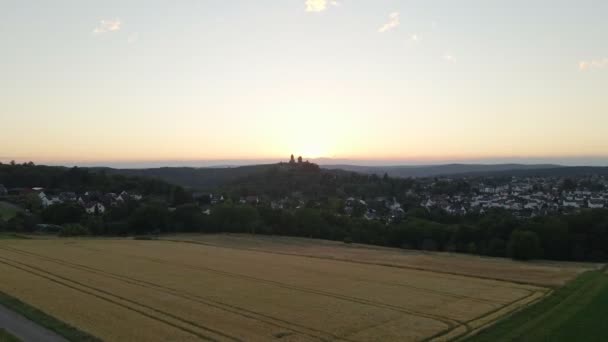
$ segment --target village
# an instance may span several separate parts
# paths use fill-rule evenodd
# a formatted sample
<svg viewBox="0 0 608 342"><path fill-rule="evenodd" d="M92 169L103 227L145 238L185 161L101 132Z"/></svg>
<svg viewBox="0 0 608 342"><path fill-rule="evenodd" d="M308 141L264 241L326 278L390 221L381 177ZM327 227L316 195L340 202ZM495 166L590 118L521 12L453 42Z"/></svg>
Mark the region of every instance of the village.
<svg viewBox="0 0 608 342"><path fill-rule="evenodd" d="M501 209L509 211L516 217L525 218L549 215L574 213L582 209L599 209L608 208L608 179L602 176L595 176L574 181L568 178L556 177L515 177L497 182L493 177L455 178L448 177L416 179L417 186L401 196L382 196L362 197L350 196L333 200L339 203L336 214L381 221L388 223L397 222L405 218L410 209L423 209L429 212L438 211L448 215L461 216L469 214L483 215L491 209ZM304 198L301 193L295 192L289 196L279 199L270 199L262 194L239 197L238 203L243 205L264 206L277 210L301 209L307 207L320 208L337 207L328 204L328 198ZM224 203L227 196L219 194L198 194L199 199L205 197L205 213L209 214L213 206ZM455 192L450 191L438 192L436 186L439 183L449 184L455 182L466 182L467 190Z"/></svg>
<svg viewBox="0 0 608 342"><path fill-rule="evenodd" d="M7 189L4 185L0 184L0 198L5 196L18 197L25 197L36 198L39 202L40 206L44 209L54 205L68 203L76 203L83 208L87 214L95 215L104 214L108 208L121 206L128 201L141 201L144 196L137 194L129 194L126 190L119 193L105 193L98 191L87 191L80 194L70 191L48 191L42 187L22 188L15 188Z"/></svg>
<svg viewBox="0 0 608 342"><path fill-rule="evenodd" d="M201 192L191 192L192 201L198 205L203 214L210 215L216 205L234 204L258 207L267 207L273 210L295 210L306 208L331 209L338 215L342 215L389 223L398 222L405 218L410 210L419 209L456 216L471 214L482 215L493 209L501 209L509 211L516 217L525 218L576 212L582 209L597 209L608 208L608 180L602 176L596 176L591 179L574 180L557 177L512 177L507 181L496 182L494 178L479 177L466 179L448 177L415 179L416 186L400 196L346 196L342 198L305 198L301 193L295 192L283 198L271 198L263 194L254 194L235 198L223 193ZM102 215L108 210L122 205L130 201L139 202L144 199L142 195L125 191L118 193L105 193L93 190L80 193L69 191L53 191L37 187L8 189L0 184L0 197L9 196L35 196L43 209L61 203L77 203L88 215ZM462 190L456 191L438 190L438 184L449 185L458 182L467 186ZM175 207L168 205L168 212L174 211Z"/></svg>

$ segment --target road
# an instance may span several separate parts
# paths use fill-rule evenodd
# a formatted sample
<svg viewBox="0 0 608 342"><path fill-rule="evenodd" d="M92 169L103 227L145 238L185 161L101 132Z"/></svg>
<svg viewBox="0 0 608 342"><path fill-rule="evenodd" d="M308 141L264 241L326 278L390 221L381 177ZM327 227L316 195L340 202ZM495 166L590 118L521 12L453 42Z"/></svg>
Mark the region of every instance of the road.
<svg viewBox="0 0 608 342"><path fill-rule="evenodd" d="M22 340L24 342L67 342L66 339L47 329L35 323L5 307L0 304L0 327Z"/></svg>

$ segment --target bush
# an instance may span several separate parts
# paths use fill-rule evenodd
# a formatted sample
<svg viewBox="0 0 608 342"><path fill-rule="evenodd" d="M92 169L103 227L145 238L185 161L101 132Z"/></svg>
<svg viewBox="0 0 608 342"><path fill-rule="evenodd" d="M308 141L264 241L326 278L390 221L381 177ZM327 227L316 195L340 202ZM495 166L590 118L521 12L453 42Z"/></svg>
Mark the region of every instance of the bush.
<svg viewBox="0 0 608 342"><path fill-rule="evenodd" d="M85 227L79 224L69 224L64 226L60 232L59 235L64 237L83 236L89 235L90 231Z"/></svg>
<svg viewBox="0 0 608 342"><path fill-rule="evenodd" d="M537 234L533 232L529 231L523 231L517 230L512 233L508 244L508 248L509 256L514 259L521 260L528 260L536 258L540 258L542 255L542 251L540 246L540 242Z"/></svg>
<svg viewBox="0 0 608 342"><path fill-rule="evenodd" d="M154 236L144 235L142 236L136 236L132 239L137 240L158 240L158 238Z"/></svg>

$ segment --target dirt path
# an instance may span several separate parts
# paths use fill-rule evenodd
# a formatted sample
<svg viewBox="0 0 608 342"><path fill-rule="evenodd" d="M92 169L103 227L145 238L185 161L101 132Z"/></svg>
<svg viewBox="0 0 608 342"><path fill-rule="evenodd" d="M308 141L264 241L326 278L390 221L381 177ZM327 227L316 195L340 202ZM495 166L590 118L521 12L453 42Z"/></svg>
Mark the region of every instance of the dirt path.
<svg viewBox="0 0 608 342"><path fill-rule="evenodd" d="M37 342L41 341L50 342L67 342L66 339L47 329L31 321L24 317L1 305L0 306L0 327L22 340L24 342Z"/></svg>

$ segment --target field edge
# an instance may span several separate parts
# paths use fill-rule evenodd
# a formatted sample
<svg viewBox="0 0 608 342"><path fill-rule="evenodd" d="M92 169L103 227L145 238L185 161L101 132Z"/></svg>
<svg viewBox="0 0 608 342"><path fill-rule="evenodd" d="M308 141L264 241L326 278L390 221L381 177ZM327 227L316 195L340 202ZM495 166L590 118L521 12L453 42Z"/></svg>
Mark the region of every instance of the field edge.
<svg viewBox="0 0 608 342"><path fill-rule="evenodd" d="M6 330L2 328L0 328L0 342L22 342L22 340L21 340Z"/></svg>
<svg viewBox="0 0 608 342"><path fill-rule="evenodd" d="M562 305L570 299L577 299L581 292L591 286L596 282L602 281L601 277L605 277L606 267L601 270L589 271L583 273L563 286L554 290L549 294L507 315L502 317L486 327L472 332L469 334L455 339L455 341L488 341L515 340L526 334L534 331L536 327L531 325L526 331L521 329L524 325L535 320L541 320L551 315L560 310L560 305ZM568 316L563 319L573 318ZM586 298L591 301L594 298ZM518 326L520 329L514 329Z"/></svg>
<svg viewBox="0 0 608 342"><path fill-rule="evenodd" d="M33 322L49 330L54 332L70 341L87 342L101 342L102 340L88 333L78 329L16 298L0 290L0 305L1 305L19 314Z"/></svg>

